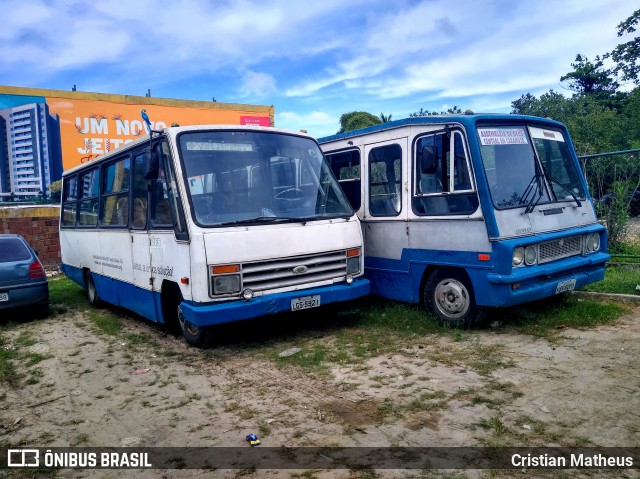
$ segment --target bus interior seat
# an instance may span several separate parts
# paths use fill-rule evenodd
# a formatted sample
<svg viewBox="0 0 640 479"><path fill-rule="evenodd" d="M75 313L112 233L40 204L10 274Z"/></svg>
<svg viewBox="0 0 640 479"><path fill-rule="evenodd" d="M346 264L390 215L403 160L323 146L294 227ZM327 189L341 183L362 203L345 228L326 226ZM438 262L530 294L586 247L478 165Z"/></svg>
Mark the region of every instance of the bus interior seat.
<svg viewBox="0 0 640 479"><path fill-rule="evenodd" d="M134 203L133 226L136 228L142 228L146 225L147 209L147 202L146 198L135 198Z"/></svg>
<svg viewBox="0 0 640 479"><path fill-rule="evenodd" d="M128 197L124 197L119 199L116 203L116 218L117 222L114 224L124 225L128 223Z"/></svg>

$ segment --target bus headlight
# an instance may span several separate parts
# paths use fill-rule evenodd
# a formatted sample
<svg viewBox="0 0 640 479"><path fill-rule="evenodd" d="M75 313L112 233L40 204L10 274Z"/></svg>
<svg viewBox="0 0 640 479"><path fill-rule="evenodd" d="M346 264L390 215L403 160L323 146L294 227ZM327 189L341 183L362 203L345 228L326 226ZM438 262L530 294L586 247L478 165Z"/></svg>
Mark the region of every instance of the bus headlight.
<svg viewBox="0 0 640 479"><path fill-rule="evenodd" d="M525 248L524 255L524 260L527 265L532 265L536 263L537 259L537 250L535 246L534 245L530 245Z"/></svg>
<svg viewBox="0 0 640 479"><path fill-rule="evenodd" d="M347 260L346 263L346 270L347 274L355 275L359 273L360 269L361 253L360 248L354 248L346 251Z"/></svg>
<svg viewBox="0 0 640 479"><path fill-rule="evenodd" d="M587 234L585 241L585 245L586 253L592 253L598 251L600 248L600 238L599 233Z"/></svg>
<svg viewBox="0 0 640 479"><path fill-rule="evenodd" d="M240 275L225 275L223 276L216 276L212 278L213 287L213 291L214 295L227 294L236 293L240 291Z"/></svg>
<svg viewBox="0 0 640 479"><path fill-rule="evenodd" d="M239 293L241 285L240 272L240 265L236 264L232 264L228 265L216 265L210 267L211 279L211 290L213 295L230 294Z"/></svg>
<svg viewBox="0 0 640 479"><path fill-rule="evenodd" d="M518 247L514 249L513 253L512 262L513 266L521 266L524 260L524 248L522 247Z"/></svg>

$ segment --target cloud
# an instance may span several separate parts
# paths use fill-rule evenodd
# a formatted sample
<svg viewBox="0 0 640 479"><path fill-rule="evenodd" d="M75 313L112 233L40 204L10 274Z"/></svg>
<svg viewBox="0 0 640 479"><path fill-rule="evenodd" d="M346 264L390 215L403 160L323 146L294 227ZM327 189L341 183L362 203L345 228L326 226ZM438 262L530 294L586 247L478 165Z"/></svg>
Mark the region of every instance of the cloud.
<svg viewBox="0 0 640 479"><path fill-rule="evenodd" d="M265 73L248 71L243 74L243 83L240 89L239 95L243 98L251 97L256 98L263 98L273 94L276 90L276 81L274 77Z"/></svg>

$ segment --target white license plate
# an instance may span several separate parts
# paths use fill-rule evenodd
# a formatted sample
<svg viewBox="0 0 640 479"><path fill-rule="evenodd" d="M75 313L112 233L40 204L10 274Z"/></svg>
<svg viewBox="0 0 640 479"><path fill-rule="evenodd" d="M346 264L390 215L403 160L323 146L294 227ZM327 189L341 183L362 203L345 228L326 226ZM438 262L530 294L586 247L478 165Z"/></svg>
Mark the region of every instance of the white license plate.
<svg viewBox="0 0 640 479"><path fill-rule="evenodd" d="M295 311L312 308L320 306L320 295L314 295L310 296L303 297L295 298L291 300L291 311Z"/></svg>
<svg viewBox="0 0 640 479"><path fill-rule="evenodd" d="M0 293L0 302L5 302L9 300L9 296L8 292L4 292L6 293Z"/></svg>
<svg viewBox="0 0 640 479"><path fill-rule="evenodd" d="M570 280L566 280L559 283L558 284L555 292L556 294L560 293L574 290L576 285L576 279L572 279Z"/></svg>

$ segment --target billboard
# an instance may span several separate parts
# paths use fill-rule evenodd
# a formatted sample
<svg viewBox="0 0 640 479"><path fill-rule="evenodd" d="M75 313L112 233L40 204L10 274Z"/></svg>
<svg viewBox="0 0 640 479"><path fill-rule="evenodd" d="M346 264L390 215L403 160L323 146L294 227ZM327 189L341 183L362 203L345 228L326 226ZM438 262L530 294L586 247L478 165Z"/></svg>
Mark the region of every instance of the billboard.
<svg viewBox="0 0 640 479"><path fill-rule="evenodd" d="M49 132L44 141L51 144L40 147L39 151L46 152L59 151L53 156L61 156L62 168L66 170L113 150L124 144L149 133L141 116L141 110L145 109L151 120L153 129L159 129L176 124L182 126L200 124L248 124L266 126L274 126L274 106L264 106L132 96L71 91L49 90L4 86L0 86L0 121L4 120L5 139L9 152L15 151L15 133L23 130L27 121L20 118L35 117L30 111L43 111L40 120L33 121L32 130L45 129ZM3 183L0 179L0 191Z"/></svg>

